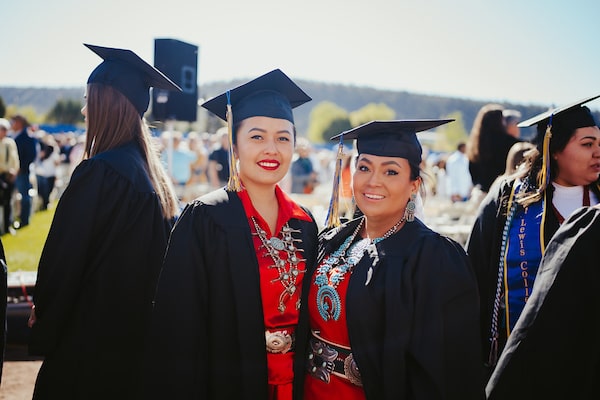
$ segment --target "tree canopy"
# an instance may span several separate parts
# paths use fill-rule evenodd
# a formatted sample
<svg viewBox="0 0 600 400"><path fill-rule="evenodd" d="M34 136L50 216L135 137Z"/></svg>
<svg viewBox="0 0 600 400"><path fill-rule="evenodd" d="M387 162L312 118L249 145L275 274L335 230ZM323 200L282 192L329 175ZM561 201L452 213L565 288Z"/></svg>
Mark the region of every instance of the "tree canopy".
<svg viewBox="0 0 600 400"><path fill-rule="evenodd" d="M327 143L332 136L343 131L351 128L348 112L344 109L332 102L328 101L324 101L316 105L312 110L309 116L308 139L314 143Z"/></svg>
<svg viewBox="0 0 600 400"><path fill-rule="evenodd" d="M352 127L356 127L365 123L375 120L393 120L396 114L394 110L385 104L383 103L370 103L357 110L350 113L350 119Z"/></svg>
<svg viewBox="0 0 600 400"><path fill-rule="evenodd" d="M80 101L69 99L64 100L60 98L51 109L46 116L46 122L65 124L74 124L85 121L81 113L82 105Z"/></svg>
<svg viewBox="0 0 600 400"><path fill-rule="evenodd" d="M328 101L324 101L316 105L311 112L309 118L308 138L315 143L328 143L332 137L342 132L373 120L390 120L395 118L395 111L383 103L370 103L359 109L349 113L344 109L332 102Z"/></svg>

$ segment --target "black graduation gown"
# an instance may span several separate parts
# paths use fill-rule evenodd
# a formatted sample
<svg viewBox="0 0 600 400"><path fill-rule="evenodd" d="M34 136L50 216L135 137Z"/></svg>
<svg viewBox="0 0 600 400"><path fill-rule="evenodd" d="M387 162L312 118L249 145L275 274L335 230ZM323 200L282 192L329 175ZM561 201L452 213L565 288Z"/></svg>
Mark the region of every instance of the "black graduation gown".
<svg viewBox="0 0 600 400"><path fill-rule="evenodd" d="M379 262L375 266L370 282L366 285L368 271L374 259L365 255L353 269L346 297L346 314L351 348L361 374L366 396L368 400L399 399L458 399L477 399L483 397L482 370L480 360L478 293L475 277L465 253L459 244L432 231L419 220L407 224L397 233L377 244ZM297 352L302 351L305 357L295 357L295 397L301 399L303 380L300 372L304 370L310 332L308 310L304 306L298 330ZM360 219L356 219L337 229L321 236L319 259L337 249L346 237L353 233ZM305 304L308 289L305 285L303 295ZM313 282L306 280L306 286Z"/></svg>
<svg viewBox="0 0 600 400"><path fill-rule="evenodd" d="M29 349L31 354L45 356L36 384L34 398L69 399L106 399L131 398L139 381L143 351L143 340L149 324L152 300L172 222L163 218L161 205L148 177L142 155L137 144L132 142L123 146L100 154L82 162L74 171L69 184L59 201L40 261L34 295L37 320L31 331Z"/></svg>
<svg viewBox="0 0 600 400"><path fill-rule="evenodd" d="M502 134L494 137L493 142L493 151L489 154L482 154L480 159L477 163L469 162L469 169L474 185L479 185L483 192L488 192L494 181L505 172L507 155L513 145L521 141L508 134Z"/></svg>
<svg viewBox="0 0 600 400"><path fill-rule="evenodd" d="M593 399L600 397L600 274L597 252L600 235L600 209L592 207L585 207L574 212L556 233L547 248L532 293L507 343L504 351L486 389L490 399Z"/></svg>
<svg viewBox="0 0 600 400"><path fill-rule="evenodd" d="M259 278L259 269L250 228L242 203L237 194L220 189L189 203L174 227L157 288L147 365L144 399L238 399L259 400L268 398L267 362L264 321ZM300 230L308 277L316 256L317 228L315 223L293 219L289 221L290 227Z"/></svg>
<svg viewBox="0 0 600 400"><path fill-rule="evenodd" d="M490 349L490 334L494 300L496 293L501 244L503 231L507 216L507 204L511 189L515 181L511 180L499 180L493 185L481 204L466 246L471 263L477 277L480 299L481 327L480 339L482 343L482 362L487 365ZM544 240L546 245L559 226L558 219L554 213L545 211L546 217L544 228ZM499 329L499 355L506 341L506 329ZM551 185L548 189L548 194L546 206L552 202L552 189Z"/></svg>

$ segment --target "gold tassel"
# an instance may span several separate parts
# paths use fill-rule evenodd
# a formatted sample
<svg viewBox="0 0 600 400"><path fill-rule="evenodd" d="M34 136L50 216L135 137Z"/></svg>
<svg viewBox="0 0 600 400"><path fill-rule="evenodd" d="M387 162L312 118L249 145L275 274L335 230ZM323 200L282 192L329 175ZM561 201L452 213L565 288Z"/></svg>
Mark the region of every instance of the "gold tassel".
<svg viewBox="0 0 600 400"><path fill-rule="evenodd" d="M239 175L237 169L237 161L234 153L233 134L233 117L232 108L231 104L229 100L229 93L228 91L227 118L228 131L229 145L229 177L226 189L228 191L232 191L237 192L241 191L241 183Z"/></svg>
<svg viewBox="0 0 600 400"><path fill-rule="evenodd" d="M552 116L551 116L545 132L542 149L542 165L541 172L538 176L538 193L542 193L546 188L549 182L550 176L550 141L552 137Z"/></svg>
<svg viewBox="0 0 600 400"><path fill-rule="evenodd" d="M339 189L341 178L341 174L343 155L344 155L343 140L340 136L340 143L339 143L336 161L336 165L333 182L332 194L329 206L328 213L326 221L326 229L328 230L337 227L341 225L339 214Z"/></svg>

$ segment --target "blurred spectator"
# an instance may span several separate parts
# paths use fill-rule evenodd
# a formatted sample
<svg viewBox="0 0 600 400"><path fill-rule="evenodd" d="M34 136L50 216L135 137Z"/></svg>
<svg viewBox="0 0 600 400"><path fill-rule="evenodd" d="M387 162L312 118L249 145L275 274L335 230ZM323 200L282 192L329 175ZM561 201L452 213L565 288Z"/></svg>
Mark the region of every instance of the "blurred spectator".
<svg viewBox="0 0 600 400"><path fill-rule="evenodd" d="M29 124L25 117L21 115L15 115L11 121L11 126L17 147L20 164L19 171L16 178L16 187L20 195L20 217L18 222L15 222L15 227L20 228L28 225L32 209L32 199L30 191L33 187L31 181L30 172L30 168L37 156L38 150L38 144L36 139L31 136L28 131Z"/></svg>
<svg viewBox="0 0 600 400"><path fill-rule="evenodd" d="M344 146L344 151L342 157L340 184L339 212L340 218L351 219L355 210L355 204L353 196L352 186L353 162L352 164L353 156L353 149Z"/></svg>
<svg viewBox="0 0 600 400"><path fill-rule="evenodd" d="M4 118L0 118L0 205L3 209L2 217L3 216L1 228L3 234L9 232L12 222L12 207L11 203L12 195L14 190L16 177L19 169L19 162L17 146L14 140L7 136L10 126L10 122Z"/></svg>
<svg viewBox="0 0 600 400"><path fill-rule="evenodd" d="M313 192L318 182L316 173L310 155L312 148L310 143L306 138L301 137L297 138L296 147L297 158L293 162L291 167L292 185L292 193L300 193L309 194Z"/></svg>
<svg viewBox="0 0 600 400"><path fill-rule="evenodd" d="M508 134L516 138L520 138L520 129L518 125L521 119L521 114L518 110L506 109L503 112L504 121L505 121L506 130Z"/></svg>
<svg viewBox="0 0 600 400"><path fill-rule="evenodd" d="M535 149L535 145L529 142L517 142L512 146L507 155L505 172L496 179L492 186L496 185L496 183L500 183L513 175L520 175L521 171L532 167L526 163L527 158L532 158L534 152L533 150L530 154L529 151ZM483 200L483 198L478 198L477 203Z"/></svg>
<svg viewBox="0 0 600 400"><path fill-rule="evenodd" d="M227 185L229 177L229 140L227 127L223 127L218 130L216 134L220 145L217 148L213 149L209 156L208 173L209 183L212 188L218 188Z"/></svg>
<svg viewBox="0 0 600 400"><path fill-rule="evenodd" d="M183 140L183 136L181 132L173 131L175 132L163 132L163 137L165 138L167 145L163 151L161 157L167 171L175 187L179 199L183 200L185 187L191 176L191 164L195 161L196 155L188 149L187 145Z"/></svg>
<svg viewBox="0 0 600 400"><path fill-rule="evenodd" d="M52 135L47 134L40 139L40 151L35 162L35 171L37 182L38 194L41 200L40 210L47 210L50 201L50 197L55 185L57 174L57 168L61 161L59 151L60 151Z"/></svg>
<svg viewBox="0 0 600 400"><path fill-rule="evenodd" d="M79 135L76 139L74 144L69 152L68 158L70 167L68 175L70 175L83 159L85 149L86 135Z"/></svg>
<svg viewBox="0 0 600 400"><path fill-rule="evenodd" d="M448 188L448 180L446 168L447 155L443 154L439 154L432 158L434 161L430 169L431 176L427 177L424 171L424 183L426 179L431 181L430 186L431 192L437 197L441 199L449 199Z"/></svg>
<svg viewBox="0 0 600 400"><path fill-rule="evenodd" d="M327 148L317 149L319 151L313 150L309 158L312 160L313 166L317 176L316 180L320 183L328 183L333 182L335 172L337 151L337 145L334 150Z"/></svg>
<svg viewBox="0 0 600 400"><path fill-rule="evenodd" d="M466 144L461 142L458 145L456 150L447 159L445 168L446 170L446 179L449 195L452 202L467 201L470 197L471 191L473 186L469 169L469 161L465 154L466 150Z"/></svg>
<svg viewBox="0 0 600 400"><path fill-rule="evenodd" d="M207 174L208 162L208 150L205 146L203 138L204 135L208 136L207 133L201 135L196 132L190 132L187 137L188 147L191 152L195 155L195 159L190 163L190 177L187 182L186 187L186 194L187 198L183 201L188 201L196 197L206 190L201 189L208 184Z"/></svg>
<svg viewBox="0 0 600 400"><path fill-rule="evenodd" d="M514 174L519 168L522 164L525 158L525 154L530 150L535 148L534 144L527 142L516 142L511 148L507 156L505 173L503 174L506 176Z"/></svg>
<svg viewBox="0 0 600 400"><path fill-rule="evenodd" d="M505 171L507 155L512 145L519 141L519 140L509 134L506 129L503 113L504 109L501 105L495 104L487 104L480 109L475 119L467 145L467 149L466 153L469 160L469 168L472 180L474 185L478 185L482 192L488 192L493 181Z"/></svg>

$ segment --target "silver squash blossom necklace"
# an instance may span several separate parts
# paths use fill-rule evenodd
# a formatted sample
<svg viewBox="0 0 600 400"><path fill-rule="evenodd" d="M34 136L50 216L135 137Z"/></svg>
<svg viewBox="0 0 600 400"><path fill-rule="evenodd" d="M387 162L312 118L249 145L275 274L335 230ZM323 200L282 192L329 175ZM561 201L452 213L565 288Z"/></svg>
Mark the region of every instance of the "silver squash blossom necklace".
<svg viewBox="0 0 600 400"><path fill-rule="evenodd" d="M304 259L298 257L297 252L303 252L303 250L296 245L302 243L302 239L295 239L291 233L298 233L301 231L293 229L286 223L281 230L281 234L282 238L275 237L267 238L266 232L258 224L255 218L251 217L255 230L252 234L258 236L262 244L259 249L266 249L262 256L266 257L270 256L274 263L268 268L275 268L278 272L278 277L272 280L271 283L280 282L283 287L283 290L279 297L278 309L282 314L286 308L286 303L294 294L297 290L298 286L298 277L306 270L299 269L299 265ZM286 261L279 256L283 250L287 255ZM298 298L296 305L296 309L300 309L300 298Z"/></svg>
<svg viewBox="0 0 600 400"><path fill-rule="evenodd" d="M337 291L337 287L344 279L346 274L351 274L354 268L359 262L368 248L388 238L398 230L401 224L406 221L404 217L400 220L381 237L373 239L365 238L355 242L355 239L358 235L364 224L365 219L363 218L351 235L347 237L337 250L325 257L318 267L315 279L315 284L318 288L316 299L318 312L324 321L333 320L337 321L341 314L342 305L340 296Z"/></svg>

